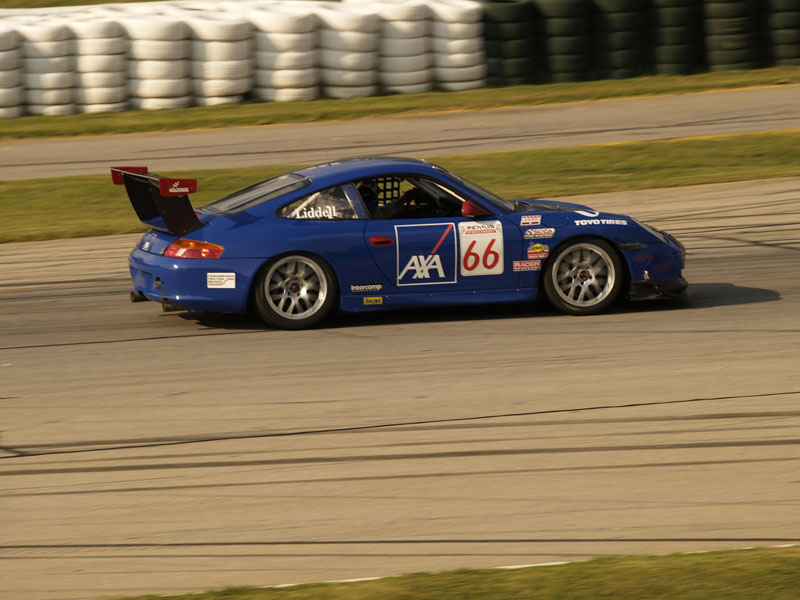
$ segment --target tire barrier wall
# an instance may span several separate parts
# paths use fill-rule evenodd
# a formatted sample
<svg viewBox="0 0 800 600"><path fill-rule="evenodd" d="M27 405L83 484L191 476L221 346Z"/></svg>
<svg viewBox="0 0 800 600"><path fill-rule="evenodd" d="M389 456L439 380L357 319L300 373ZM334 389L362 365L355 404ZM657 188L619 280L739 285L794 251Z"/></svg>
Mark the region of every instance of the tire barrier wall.
<svg viewBox="0 0 800 600"><path fill-rule="evenodd" d="M24 72L22 66L21 52L20 50L21 38L17 31L0 21L0 118L16 118L25 114L23 78Z"/></svg>
<svg viewBox="0 0 800 600"><path fill-rule="evenodd" d="M536 39L542 37L534 32L535 25L533 4L529 2L485 2L483 19L489 83L495 85L520 85L535 82L538 65L537 58L541 53L536 50L535 43Z"/></svg>
<svg viewBox="0 0 800 600"><path fill-rule="evenodd" d="M355 4L333 5L326 3L326 7L320 8L316 13L320 23L320 63L324 96L332 98L349 98L374 96L379 93L378 83L381 37L381 18L377 13Z"/></svg>
<svg viewBox="0 0 800 600"><path fill-rule="evenodd" d="M381 32L379 44L380 76L379 83L386 92L400 94L419 93L433 90L435 81L433 46L431 34L432 25L430 12L425 4L371 3L381 17Z"/></svg>
<svg viewBox="0 0 800 600"><path fill-rule="evenodd" d="M13 118L28 114L64 115L79 112L111 112L129 109L152 110L258 101L308 101L324 97L341 98L478 88L487 86L482 19L483 6L469 0L395 0L336 2L289 0L176 1L36 9L0 10L0 118Z"/></svg>
<svg viewBox="0 0 800 600"><path fill-rule="evenodd" d="M779 66L793 66L800 65L800 0L765 0L766 8L764 12L763 27L766 51L765 58L767 64Z"/></svg>
<svg viewBox="0 0 800 600"><path fill-rule="evenodd" d="M648 66L645 56L645 43L646 37L644 27L646 22L644 5L641 0L594 0L595 10L593 38L595 53L596 77L606 79L617 79L633 77L643 74Z"/></svg>
<svg viewBox="0 0 800 600"><path fill-rule="evenodd" d="M760 9L755 0L704 0L703 9L705 32L706 55L709 71L756 68L763 63L763 56L759 22Z"/></svg>
<svg viewBox="0 0 800 600"><path fill-rule="evenodd" d="M481 88L487 85L487 70L482 21L485 6L468 0L441 0L432 3L404 0L344 0L347 5L357 5L376 10L382 21L380 48L380 81L384 90L393 93L418 93L437 88L446 92Z"/></svg>
<svg viewBox="0 0 800 600"><path fill-rule="evenodd" d="M70 20L69 27L75 37L75 96L77 112L91 113L124 111L128 106L129 90L127 69L128 65L127 52L128 39L122 26L116 21L110 19L89 18Z"/></svg>
<svg viewBox="0 0 800 600"><path fill-rule="evenodd" d="M0 10L0 118L13 118L28 114L64 115L79 112L113 112L131 108L145 110L259 101L308 101L322 97L345 98L442 90L455 91L489 86L631 77L643 74L678 74L800 64L800 0L480 0L346 0L339 2L300 0L179 0L164 2L119 4L43 9Z"/></svg>
<svg viewBox="0 0 800 600"><path fill-rule="evenodd" d="M690 74L703 69L703 16L702 5L696 0L651 0L652 4L649 7L649 25L648 30L651 41L648 48L653 72L657 74L673 75Z"/></svg>
<svg viewBox="0 0 800 600"><path fill-rule="evenodd" d="M507 78L506 64L527 64L532 68L530 80L535 83L575 81L593 79L625 78L645 74L689 74L701 72L792 65L800 65L800 0L481 0L485 7L484 24L491 84L523 84L523 79ZM527 16L525 6L532 6L532 15ZM526 40L524 33L525 28L530 32Z"/></svg>

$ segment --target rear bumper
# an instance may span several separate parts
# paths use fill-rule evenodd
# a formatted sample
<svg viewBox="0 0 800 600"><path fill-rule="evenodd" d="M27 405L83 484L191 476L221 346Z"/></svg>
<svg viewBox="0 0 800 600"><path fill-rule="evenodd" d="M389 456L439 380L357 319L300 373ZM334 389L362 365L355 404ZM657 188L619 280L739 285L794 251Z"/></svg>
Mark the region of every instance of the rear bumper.
<svg viewBox="0 0 800 600"><path fill-rule="evenodd" d="M688 288L688 283L683 277L667 280L659 280L653 279L649 272L650 271L644 270L644 280L631 282L630 288L628 294L629 300L644 300L665 297L675 297L684 295Z"/></svg>
<svg viewBox="0 0 800 600"><path fill-rule="evenodd" d="M259 259L183 259L167 258L137 249L132 252L129 258L129 265L132 283L132 301L151 300L162 304L165 310L198 310L218 312L245 313L248 307L249 290L263 260Z"/></svg>

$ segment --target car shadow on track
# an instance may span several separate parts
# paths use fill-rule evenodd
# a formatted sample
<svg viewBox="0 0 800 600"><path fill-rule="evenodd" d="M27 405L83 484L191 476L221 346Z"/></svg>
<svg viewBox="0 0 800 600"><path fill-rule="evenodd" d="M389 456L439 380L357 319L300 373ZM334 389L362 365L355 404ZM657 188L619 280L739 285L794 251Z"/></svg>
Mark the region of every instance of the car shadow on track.
<svg viewBox="0 0 800 600"><path fill-rule="evenodd" d="M612 312L639 312L673 310L699 309L777 301L782 299L778 291L763 288L743 287L728 283L698 283L690 285L687 295L675 298L665 298L636 302L628 301L618 304Z"/></svg>
<svg viewBox="0 0 800 600"><path fill-rule="evenodd" d="M543 299L533 303L497 304L401 309L352 314L336 312L329 316L317 329L331 329L381 325L393 325L411 323L478 321L505 319L567 317L554 309ZM699 283L690 286L688 295L676 298L666 298L635 302L621 301L605 314L619 314L677 310L698 309L776 301L781 299L780 292L768 289L736 286L730 283ZM270 329L254 316L190 311L179 313L180 317L208 328L232 330Z"/></svg>

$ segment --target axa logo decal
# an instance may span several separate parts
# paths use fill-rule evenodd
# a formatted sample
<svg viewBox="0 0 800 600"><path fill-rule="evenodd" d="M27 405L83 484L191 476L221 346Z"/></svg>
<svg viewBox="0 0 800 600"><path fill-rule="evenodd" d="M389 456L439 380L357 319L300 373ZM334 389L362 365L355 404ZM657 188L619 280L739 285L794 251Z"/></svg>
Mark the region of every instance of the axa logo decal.
<svg viewBox="0 0 800 600"><path fill-rule="evenodd" d="M437 224L409 225L399 225L395 227L397 242L397 286L418 285L445 284L456 283L457 269L455 230L454 223L439 223Z"/></svg>
<svg viewBox="0 0 800 600"><path fill-rule="evenodd" d="M424 255L413 255L399 275L401 281L410 271L413 272L411 279L431 279L431 271L434 271L434 275L439 278L445 278L444 270L440 256L436 254L426 256Z"/></svg>

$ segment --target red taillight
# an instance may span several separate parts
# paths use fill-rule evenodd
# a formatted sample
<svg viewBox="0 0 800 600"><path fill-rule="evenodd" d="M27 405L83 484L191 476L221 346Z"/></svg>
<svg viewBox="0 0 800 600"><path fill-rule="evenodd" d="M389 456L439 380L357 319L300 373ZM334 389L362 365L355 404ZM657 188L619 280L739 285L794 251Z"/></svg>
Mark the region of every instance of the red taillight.
<svg viewBox="0 0 800 600"><path fill-rule="evenodd" d="M187 258L208 258L212 259L219 258L222 254L224 250L222 246L206 242L192 240L180 238L170 244L164 252L164 257Z"/></svg>

